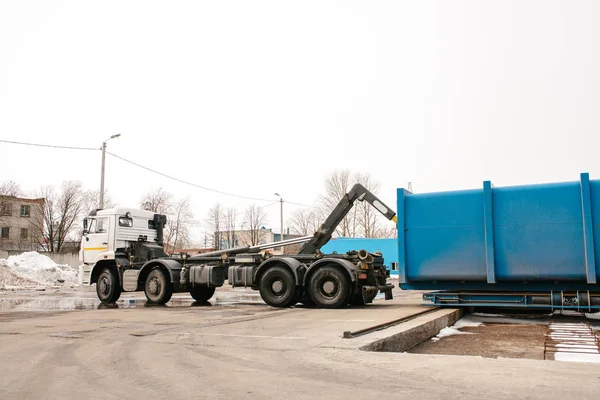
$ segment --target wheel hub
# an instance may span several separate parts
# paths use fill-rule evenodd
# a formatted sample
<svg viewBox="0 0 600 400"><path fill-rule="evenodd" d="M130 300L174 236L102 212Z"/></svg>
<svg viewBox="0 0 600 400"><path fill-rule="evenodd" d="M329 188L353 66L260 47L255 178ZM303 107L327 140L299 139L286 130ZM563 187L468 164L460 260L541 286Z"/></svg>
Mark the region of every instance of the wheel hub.
<svg viewBox="0 0 600 400"><path fill-rule="evenodd" d="M157 279L155 278L149 282L149 290L150 294L155 295L156 295L159 293L160 289L160 285Z"/></svg>
<svg viewBox="0 0 600 400"><path fill-rule="evenodd" d="M109 291L109 285L106 278L102 278L99 284L100 288L100 292L105 295L107 295Z"/></svg>
<svg viewBox="0 0 600 400"><path fill-rule="evenodd" d="M272 284L271 287L272 291L277 294L279 294L284 291L285 286L284 285L283 281L279 280L275 280Z"/></svg>
<svg viewBox="0 0 600 400"><path fill-rule="evenodd" d="M336 290L336 286L334 282L330 281L327 281L323 283L322 288L323 291L326 295L331 296Z"/></svg>

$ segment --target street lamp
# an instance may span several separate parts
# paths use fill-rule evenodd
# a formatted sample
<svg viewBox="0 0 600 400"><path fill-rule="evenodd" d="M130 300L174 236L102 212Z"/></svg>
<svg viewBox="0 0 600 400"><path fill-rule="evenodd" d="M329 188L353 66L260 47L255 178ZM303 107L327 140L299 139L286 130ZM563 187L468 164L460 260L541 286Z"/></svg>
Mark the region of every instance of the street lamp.
<svg viewBox="0 0 600 400"><path fill-rule="evenodd" d="M277 193L273 193L280 198L280 224L281 232L280 241L282 241L284 240L284 236L283 217L283 198ZM283 254L283 246L281 246L280 249Z"/></svg>
<svg viewBox="0 0 600 400"><path fill-rule="evenodd" d="M104 141L102 145L102 156L101 173L100 196L99 204L99 208L102 209L104 208L104 187L105 165L106 143L106 142L111 139L117 138L118 137L122 135L119 132L118 134L114 134L109 138Z"/></svg>

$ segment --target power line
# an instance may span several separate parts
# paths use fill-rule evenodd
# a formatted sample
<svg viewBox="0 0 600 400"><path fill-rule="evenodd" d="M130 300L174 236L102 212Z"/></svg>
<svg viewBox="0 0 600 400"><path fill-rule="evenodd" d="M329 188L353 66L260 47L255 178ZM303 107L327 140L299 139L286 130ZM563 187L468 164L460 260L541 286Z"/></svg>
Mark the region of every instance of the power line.
<svg viewBox="0 0 600 400"><path fill-rule="evenodd" d="M21 142L4 140L0 140L0 142L12 144L24 145L40 147L57 148L63 149L80 150L102 150L99 148L80 147L66 146L53 145L43 144L33 143Z"/></svg>
<svg viewBox="0 0 600 400"><path fill-rule="evenodd" d="M196 184L171 176L134 162L107 151L106 153L121 160L141 168L168 178L179 182L205 190L229 196L253 200L260 201L272 201L272 199L268 199L258 198L234 194L210 188ZM53 145L36 143L1 140L0 138L0 142L4 143L40 147L64 149L77 150L103 150L100 148ZM283 200L287 203L304 207L315 208L314 206ZM262 208L270 206L280 202L276 201L268 205L259 207ZM241 214L240 212L235 215Z"/></svg>
<svg viewBox="0 0 600 400"><path fill-rule="evenodd" d="M262 209L279 203L279 201L275 201L275 202L262 206L257 207L258 209ZM243 214L247 211L243 210L245 211L241 211L234 214L237 215L235 216Z"/></svg>
<svg viewBox="0 0 600 400"><path fill-rule="evenodd" d="M317 208L317 207L309 205L307 205L300 203L293 202L284 200L284 203L287 203L304 207L313 208Z"/></svg>
<svg viewBox="0 0 600 400"><path fill-rule="evenodd" d="M114 157L138 167L168 178L188 185L205 190L229 196L247 199L253 200L260 201L272 202L272 199L268 199L258 198L240 195L226 192L210 188L189 182L166 174L150 168L129 160L110 152L106 151L106 153Z"/></svg>

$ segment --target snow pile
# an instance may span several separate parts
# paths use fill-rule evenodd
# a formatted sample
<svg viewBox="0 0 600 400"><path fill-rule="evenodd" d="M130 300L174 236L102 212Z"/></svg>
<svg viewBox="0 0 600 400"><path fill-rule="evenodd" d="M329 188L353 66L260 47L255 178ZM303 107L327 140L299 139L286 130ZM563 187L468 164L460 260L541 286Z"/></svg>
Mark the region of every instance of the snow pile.
<svg viewBox="0 0 600 400"><path fill-rule="evenodd" d="M462 318L453 325L449 327L444 328L434 337L431 340L435 342L439 340L444 337L462 334L475 334L470 332L464 332L459 330L460 328L467 327L475 327L483 325L482 323L474 320L468 316Z"/></svg>
<svg viewBox="0 0 600 400"><path fill-rule="evenodd" d="M26 252L17 256L11 256L5 260L0 258L0 287L5 286L59 285L61 284L70 285L74 285L78 284L78 272L74 269L67 265L58 265L53 260L48 257L35 252Z"/></svg>

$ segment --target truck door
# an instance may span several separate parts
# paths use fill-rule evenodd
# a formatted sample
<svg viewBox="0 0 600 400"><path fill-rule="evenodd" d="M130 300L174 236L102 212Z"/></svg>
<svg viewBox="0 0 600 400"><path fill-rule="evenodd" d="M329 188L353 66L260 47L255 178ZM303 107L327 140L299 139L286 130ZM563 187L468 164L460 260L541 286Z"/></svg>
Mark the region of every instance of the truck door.
<svg viewBox="0 0 600 400"><path fill-rule="evenodd" d="M87 240L84 240L83 257L83 262L90 264L96 262L101 253L108 251L109 235L109 217L96 217L93 219L89 220L89 226L87 236Z"/></svg>

